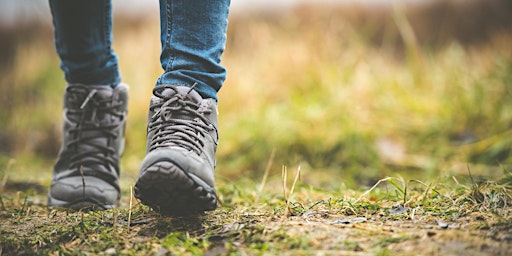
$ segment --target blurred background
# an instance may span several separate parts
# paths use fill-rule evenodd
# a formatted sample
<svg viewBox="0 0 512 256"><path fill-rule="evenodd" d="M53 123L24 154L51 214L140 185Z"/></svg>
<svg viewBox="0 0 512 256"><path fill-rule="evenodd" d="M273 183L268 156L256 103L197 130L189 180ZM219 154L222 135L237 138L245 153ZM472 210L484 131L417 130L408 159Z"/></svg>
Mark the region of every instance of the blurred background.
<svg viewBox="0 0 512 256"><path fill-rule="evenodd" d="M227 46L223 61L229 75L220 94L220 144L218 151L217 179L219 184L243 178L261 179L269 161L271 174L280 177L282 165L291 170L301 166L301 182L326 189L367 187L387 176L401 176L407 179L434 179L440 176L468 177L468 168L474 176L483 179L499 176L512 166L512 2L507 0L420 0L400 1L372 0L362 1L232 0ZM62 95L65 84L54 49L49 6L46 0L0 0L0 177L4 180L33 182L47 186L50 182L52 166L60 146ZM126 149L122 162L122 186L125 193L135 181L145 148L146 111L154 82L162 71L159 64L159 22L157 1L116 0L114 4L114 48L119 57L123 80L131 86Z"/></svg>

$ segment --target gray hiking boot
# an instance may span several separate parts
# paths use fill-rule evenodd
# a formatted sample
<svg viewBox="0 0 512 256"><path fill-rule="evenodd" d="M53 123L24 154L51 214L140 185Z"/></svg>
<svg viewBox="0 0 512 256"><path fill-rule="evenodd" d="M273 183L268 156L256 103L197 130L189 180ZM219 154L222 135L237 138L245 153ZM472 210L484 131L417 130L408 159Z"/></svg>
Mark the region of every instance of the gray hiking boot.
<svg viewBox="0 0 512 256"><path fill-rule="evenodd" d="M114 88L107 86L91 86L71 84L66 87L64 98L64 111L63 140L60 152L53 171L53 177L48 195L48 205L77 209L110 209L115 207L120 197L120 188L118 183L119 171L119 158L124 148L124 132L127 112L128 88L125 84L120 84Z"/></svg>
<svg viewBox="0 0 512 256"><path fill-rule="evenodd" d="M217 206L217 198L214 188L214 182L215 154L218 142L217 123L217 103L215 99L204 99L192 88L184 86L171 86L165 85L156 87L153 92L155 96L151 98L148 122L146 156L142 163L138 179L134 188L135 195L141 202L166 215L179 215L201 213L205 211L214 210Z"/></svg>

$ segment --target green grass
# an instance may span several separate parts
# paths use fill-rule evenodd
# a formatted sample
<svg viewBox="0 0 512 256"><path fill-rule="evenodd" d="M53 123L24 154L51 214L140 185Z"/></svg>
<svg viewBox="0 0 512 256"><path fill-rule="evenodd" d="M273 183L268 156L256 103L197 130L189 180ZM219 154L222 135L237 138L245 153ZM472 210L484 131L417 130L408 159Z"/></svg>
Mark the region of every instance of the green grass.
<svg viewBox="0 0 512 256"><path fill-rule="evenodd" d="M172 218L158 215L136 201L130 209L130 189L136 180L140 162L144 156L147 106L153 84L160 71L159 63L158 19L117 22L114 47L118 54L124 81L131 85L126 150L122 160L122 201L119 209L100 212L81 213L45 208L45 193L50 181L52 165L60 145L61 101L64 83L49 33L18 45L13 63L0 71L0 118L8 121L0 123L0 200L0 251L5 254L88 254L263 255L292 254L407 255L411 253L430 255L483 254L506 255L512 252L510 243L512 193L511 188L512 107L511 94L512 55L510 34L498 33L479 45L463 45L452 39L441 45L423 44L409 34L410 25L397 9L391 19L404 44L395 44L393 40L375 43L367 30L360 30L332 12L321 8L305 17L298 11L279 16L233 16L230 22L228 42L223 61L228 70L228 78L219 96L220 143L216 173L220 207L212 213L192 218Z"/></svg>

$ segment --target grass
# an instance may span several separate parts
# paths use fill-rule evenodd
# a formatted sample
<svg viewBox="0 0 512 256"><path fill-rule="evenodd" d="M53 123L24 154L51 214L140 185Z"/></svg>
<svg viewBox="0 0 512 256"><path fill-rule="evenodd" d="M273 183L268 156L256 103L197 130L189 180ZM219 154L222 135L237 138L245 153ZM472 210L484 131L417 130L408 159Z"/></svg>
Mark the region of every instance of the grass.
<svg viewBox="0 0 512 256"><path fill-rule="evenodd" d="M137 203L131 208L125 207L115 210L85 213L46 208L40 203L34 202L34 198L42 195L22 191L12 198L9 193L2 195L2 235L0 240L4 254L125 254L129 255L150 254L175 254L179 255L216 254L252 255L299 254L397 254L408 255L421 247L424 254L436 254L447 255L473 251L479 254L505 255L510 253L510 221L512 197L510 183L502 184L489 181L476 187L441 179L435 184L416 186L414 182L403 184L409 192L404 196L404 188L385 180L367 192L348 190L337 192L322 190L299 182L290 200L277 190L266 188L264 193L258 194L259 184L247 179L231 183L222 182L218 185L222 204L214 213L196 217L172 218L158 215ZM282 182L276 177L269 181L270 185ZM475 198L475 188L481 197ZM278 184L268 187L279 188Z"/></svg>
<svg viewBox="0 0 512 256"><path fill-rule="evenodd" d="M496 32L477 44L465 44L446 37L438 44L424 42L414 19L409 19L399 7L389 13L389 22L383 27L356 26L335 8L296 8L279 16L269 14L235 15L231 17L227 46L223 61L228 70L228 78L219 96L220 140L216 178L220 209L203 216L179 218L160 216L130 197L145 146L146 108L153 84L160 71L159 63L158 20L152 18L119 20L115 27L115 44L124 80L131 85L126 150L122 160L122 199L119 209L86 213L46 208L45 195L50 181L52 164L60 146L61 98L64 83L51 42L51 30L43 28L15 46L15 56L0 71L0 119L9 121L0 123L0 251L5 255L56 254L73 255L82 254L273 255L277 254L400 255L420 254L427 255L507 255L511 253L511 138L512 110L511 91L512 57L510 33ZM372 33L386 31L387 35L376 41Z"/></svg>

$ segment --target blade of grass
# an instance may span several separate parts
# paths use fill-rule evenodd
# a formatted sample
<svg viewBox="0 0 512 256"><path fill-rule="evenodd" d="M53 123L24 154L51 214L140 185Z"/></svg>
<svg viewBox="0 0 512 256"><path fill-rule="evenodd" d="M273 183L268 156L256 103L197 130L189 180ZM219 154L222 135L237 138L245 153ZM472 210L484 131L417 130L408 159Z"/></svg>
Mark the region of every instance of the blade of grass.
<svg viewBox="0 0 512 256"><path fill-rule="evenodd" d="M292 210L289 206L290 199L293 194L295 186L300 176L300 174L301 166L298 166L296 174L289 193L288 196L288 198L286 200L286 208L287 208L290 215L294 215L293 211Z"/></svg>
<svg viewBox="0 0 512 256"><path fill-rule="evenodd" d="M275 155L275 148L274 148L271 153L270 157L267 163L266 167L262 180L258 189L258 193L257 196L258 198L261 193L262 192L267 180L271 167L272 166Z"/></svg>
<svg viewBox="0 0 512 256"><path fill-rule="evenodd" d="M359 197L355 202L356 203L357 203L364 197L370 193L381 183L385 181L388 181L392 179L392 177L387 177L385 178L384 178L376 182L377 183L373 185L370 189L366 191L362 194Z"/></svg>

